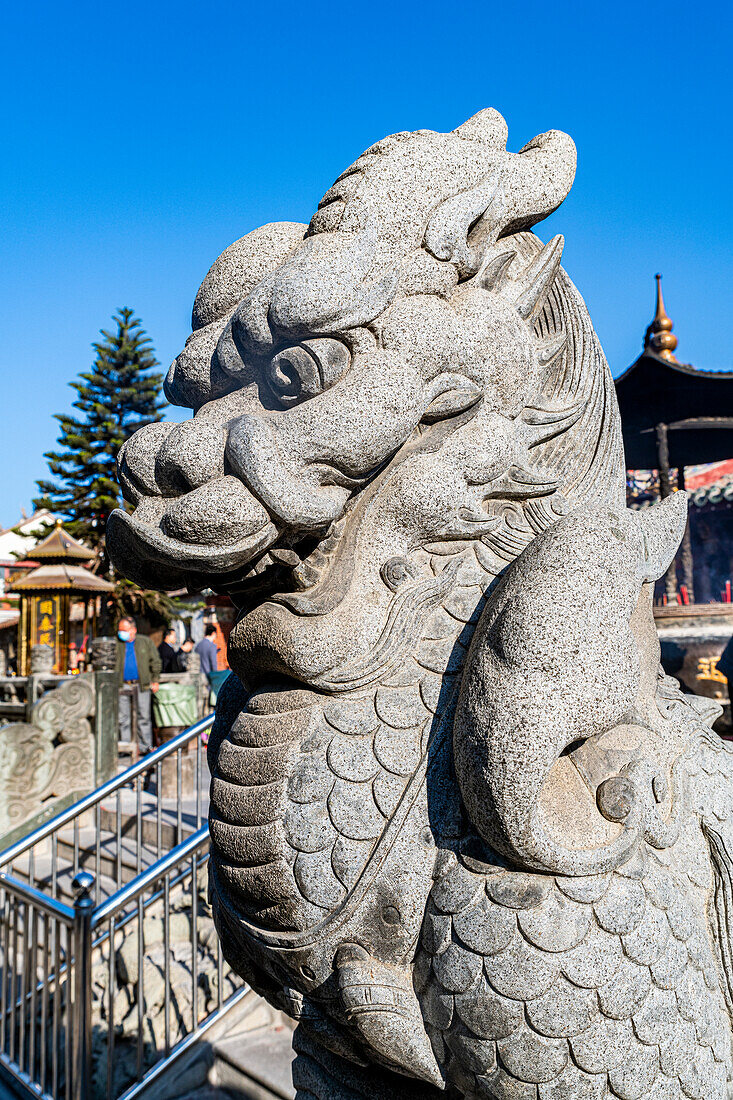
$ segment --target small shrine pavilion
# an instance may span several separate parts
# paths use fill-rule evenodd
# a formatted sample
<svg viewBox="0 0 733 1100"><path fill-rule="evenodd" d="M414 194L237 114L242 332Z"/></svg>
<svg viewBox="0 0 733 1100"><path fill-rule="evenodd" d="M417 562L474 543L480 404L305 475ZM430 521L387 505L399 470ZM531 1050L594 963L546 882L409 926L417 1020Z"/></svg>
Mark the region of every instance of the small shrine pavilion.
<svg viewBox="0 0 733 1100"><path fill-rule="evenodd" d="M646 332L642 354L616 381L627 466L627 504L641 509L681 488L689 489L688 525L677 557L656 587L654 616L661 645L662 663L667 673L676 676L686 691L713 698L726 708L716 727L723 736L733 736L727 679L717 664L733 632L733 604L731 597L733 562L733 372L705 371L679 361L675 355L677 340L663 300L661 276L657 275L656 313Z"/></svg>
<svg viewBox="0 0 733 1100"><path fill-rule="evenodd" d="M626 458L629 505L643 506L656 496L665 497L676 489L686 488L686 468L733 459L733 372L702 370L679 361L675 355L678 341L673 332L673 323L666 311L661 288L661 276L657 275L656 307L655 316L646 331L642 354L616 381ZM694 560L693 549L695 543L698 499L693 498L690 510L691 518L676 562L666 576L664 596L667 603L695 603L696 593L700 602L717 602L733 573L733 538L730 542L731 556L724 564L718 563L712 576L703 555L698 563Z"/></svg>
<svg viewBox="0 0 733 1100"><path fill-rule="evenodd" d="M71 536L58 520L53 531L32 549L28 557L17 564L26 567L22 575L15 577L7 587L20 595L18 671L21 676L28 675L31 646L38 644L50 645L54 653L53 672L63 674L68 671L70 649L92 634L101 608L101 598L115 588L111 583L93 573L87 566L96 555ZM28 570L30 564L36 566Z"/></svg>

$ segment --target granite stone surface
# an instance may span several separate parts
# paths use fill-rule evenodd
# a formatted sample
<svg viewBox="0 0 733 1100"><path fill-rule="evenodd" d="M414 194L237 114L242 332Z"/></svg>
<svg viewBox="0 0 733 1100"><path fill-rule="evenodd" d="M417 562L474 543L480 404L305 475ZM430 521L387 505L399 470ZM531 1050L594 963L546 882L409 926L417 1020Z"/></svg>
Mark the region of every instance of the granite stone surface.
<svg viewBox="0 0 733 1100"><path fill-rule="evenodd" d="M627 511L620 427L612 381L584 302L561 266L562 237L543 243L529 230L562 202L572 185L576 152L568 136L552 130L511 154L503 118L487 109L446 135L427 130L385 137L348 167L322 199L309 224L275 223L242 237L215 261L195 300L192 335L167 376L168 398L196 411L189 422L144 427L122 448L120 480L135 512L113 514L107 538L116 567L143 586L210 588L230 596L239 611L228 648L233 675L222 689L211 739L211 886L216 923L227 957L254 988L298 1021L294 1078L300 1100L464 1097L468 1100L727 1099L731 1094L731 963L733 756L710 728L719 710L662 675L651 609L653 582L665 573L685 526L684 493L640 514Z"/></svg>

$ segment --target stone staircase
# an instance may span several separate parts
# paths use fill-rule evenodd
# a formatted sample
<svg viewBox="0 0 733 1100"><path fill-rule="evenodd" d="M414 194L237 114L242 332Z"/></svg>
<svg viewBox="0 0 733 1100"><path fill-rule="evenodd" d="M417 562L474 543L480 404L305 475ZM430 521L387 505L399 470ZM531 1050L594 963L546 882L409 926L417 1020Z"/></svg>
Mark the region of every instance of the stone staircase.
<svg viewBox="0 0 733 1100"><path fill-rule="evenodd" d="M146 1091L145 1098L151 1100L293 1100L295 1093L292 1083L291 1067L294 1056L292 1045L293 1021L273 1009L252 990L235 1009L225 1015L207 1034L204 1040L197 1044L167 1072L164 1078Z"/></svg>
<svg viewBox="0 0 733 1100"><path fill-rule="evenodd" d="M120 885L125 885L175 846L178 841L179 806L175 799L162 799L159 820L157 796L154 791L141 791L141 812L139 822L135 792L126 789L120 795L120 842L117 837L117 801L116 796L100 805L98 838L94 813L90 811L81 819L76 830L71 826L58 833L56 872L58 900L69 903L73 900L72 882L76 867L95 873L99 867L99 898L110 897L118 888L118 872ZM33 856L33 883L39 890L50 891L53 873L52 855L49 844L45 852ZM195 798L182 799L180 810L180 842L185 840L198 828ZM13 862L13 873L23 881L29 881L30 859L26 854ZM201 819L205 822L208 809L208 792L201 799ZM137 843L139 826L141 843Z"/></svg>

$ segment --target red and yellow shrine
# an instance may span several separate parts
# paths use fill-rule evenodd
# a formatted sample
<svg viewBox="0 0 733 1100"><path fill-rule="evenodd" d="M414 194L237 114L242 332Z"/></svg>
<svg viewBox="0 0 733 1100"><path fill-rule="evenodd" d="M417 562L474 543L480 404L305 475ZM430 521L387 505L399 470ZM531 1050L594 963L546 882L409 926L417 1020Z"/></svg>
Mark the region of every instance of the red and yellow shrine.
<svg viewBox="0 0 733 1100"><path fill-rule="evenodd" d="M96 620L101 608L101 597L112 591L114 586L84 566L95 558L94 553L71 536L58 521L53 531L33 548L22 564L37 563L36 567L15 578L7 587L20 595L18 671L21 676L29 675L31 646L38 644L50 645L54 653L53 672L62 674L68 672L70 646L93 634Z"/></svg>

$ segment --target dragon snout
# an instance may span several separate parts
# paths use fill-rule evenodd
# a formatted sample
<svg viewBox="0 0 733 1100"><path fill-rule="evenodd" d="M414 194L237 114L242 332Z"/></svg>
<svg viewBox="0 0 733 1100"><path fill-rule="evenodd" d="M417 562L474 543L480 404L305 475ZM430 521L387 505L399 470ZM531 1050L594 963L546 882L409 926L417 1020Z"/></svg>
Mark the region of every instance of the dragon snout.
<svg viewBox="0 0 733 1100"><path fill-rule="evenodd" d="M156 458L173 426L168 423L153 423L140 428L122 445L117 457L117 474L124 498L131 504L138 504L143 497L151 497L163 495L156 478Z"/></svg>
<svg viewBox="0 0 733 1100"><path fill-rule="evenodd" d="M300 452L309 448L299 446L300 438L284 430L277 430L268 418L244 414L230 429L226 452L227 464L284 527L310 531L326 528L341 515L352 490L358 487L362 479L349 478L327 461L321 462L307 461Z"/></svg>
<svg viewBox="0 0 733 1100"><path fill-rule="evenodd" d="M121 449L118 465L124 496L137 507L132 515L116 511L110 522L112 553L124 566L125 573L141 583L158 587L197 582L199 575L227 575L241 572L283 537L290 538L294 533L319 534L340 518L350 496L366 479L348 475L331 461L307 461L301 451L307 451L308 432L292 430L294 425L275 426L269 416L244 414L232 418L199 415L178 425L158 423L141 428Z"/></svg>
<svg viewBox="0 0 733 1100"><path fill-rule="evenodd" d="M203 417L176 425L157 423L139 429L122 448L118 460L118 473L125 498L137 507L131 515L118 509L111 518L108 531L111 554L130 578L145 586L174 587L201 573L225 573L243 567L277 539L280 528L271 521L270 513L240 479L225 472L226 428Z"/></svg>
<svg viewBox="0 0 733 1100"><path fill-rule="evenodd" d="M118 472L126 497L136 504L141 491L146 496L179 496L222 476L224 472L225 432L221 426L205 418L195 418L180 424L160 423L143 426L125 443L118 456Z"/></svg>
<svg viewBox="0 0 733 1100"><path fill-rule="evenodd" d="M154 424L140 429L123 447L119 460L119 474L128 499L140 506L141 517L159 519L161 531L172 538L188 543L217 545L237 542L261 530L270 520L269 514L260 502L237 477L225 475L224 463L226 432L219 425L200 418L176 425Z"/></svg>
<svg viewBox="0 0 733 1100"><path fill-rule="evenodd" d="M269 514L259 501L253 496L236 477L224 476L213 480L178 497L166 507L161 520L161 529L168 535L184 542L215 545L237 542L260 531L269 523Z"/></svg>

